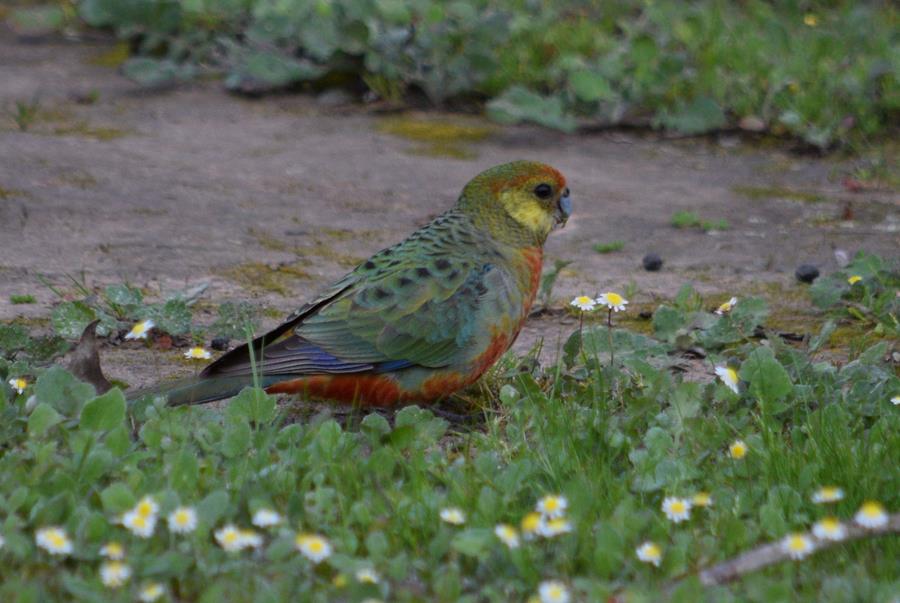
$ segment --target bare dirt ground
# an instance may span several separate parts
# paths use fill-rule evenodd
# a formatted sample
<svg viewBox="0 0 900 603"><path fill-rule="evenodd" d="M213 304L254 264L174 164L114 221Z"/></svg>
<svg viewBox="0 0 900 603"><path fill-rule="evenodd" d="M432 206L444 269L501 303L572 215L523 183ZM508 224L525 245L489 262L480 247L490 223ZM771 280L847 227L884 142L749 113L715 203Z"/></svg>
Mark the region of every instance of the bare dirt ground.
<svg viewBox="0 0 900 603"><path fill-rule="evenodd" d="M208 281L205 301L251 300L269 308L267 327L368 255L396 241L451 205L467 180L491 165L525 157L552 163L567 175L575 202L575 217L547 243L546 260L571 259L554 293L559 307L574 294L624 290L632 282L637 305L673 296L681 284L691 281L703 293L730 294L766 290L797 293L793 272L799 263L814 263L825 273L835 269L834 248L897 255L900 223L898 198L890 192L847 193L839 182L850 166L834 158L821 159L758 147L737 138L672 141L618 132L570 136L531 127L497 128L479 119L430 114L403 116L400 123L415 126L428 119L475 129L486 136L443 150L384 131L399 120L334 96L289 95L250 100L227 95L217 82L192 83L167 91L143 92L103 64L114 50L109 43L24 42L0 31L0 106L9 112L0 117L0 320L46 318L58 297L39 282L38 275L65 288L70 274L93 286L125 281L162 294ZM188 369L175 352L161 360L138 345L104 349L103 362L108 375L139 386ZM571 331L574 320L557 314L532 320L516 346L523 350L542 337L554 342ZM677 210L689 210L708 220L726 219L730 228L719 232L672 228L670 218ZM29 130L22 133L11 116L16 102L36 99L40 110ZM663 271L651 273L641 269L641 258L651 250L665 258ZM616 240L625 242L622 251L600 255L592 246ZM10 295L28 293L38 298L34 305L11 305Z"/></svg>

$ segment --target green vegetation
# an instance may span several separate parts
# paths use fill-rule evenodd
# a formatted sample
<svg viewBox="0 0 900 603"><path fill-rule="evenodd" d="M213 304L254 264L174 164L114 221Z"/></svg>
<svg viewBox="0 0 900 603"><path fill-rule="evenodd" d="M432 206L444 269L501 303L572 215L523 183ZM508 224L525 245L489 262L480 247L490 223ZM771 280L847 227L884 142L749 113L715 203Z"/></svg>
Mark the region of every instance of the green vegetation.
<svg viewBox="0 0 900 603"><path fill-rule="evenodd" d="M14 294L10 296L10 303L14 305L27 304L32 304L36 303L36 299L33 295L29 294Z"/></svg>
<svg viewBox="0 0 900 603"><path fill-rule="evenodd" d="M900 285L900 272L896 263L892 265L879 257L861 252L842 270L817 280L810 289L810 294L813 304L822 309L829 310L836 319L850 319L876 335L897 338L900 334L900 298L896 295Z"/></svg>
<svg viewBox="0 0 900 603"><path fill-rule="evenodd" d="M478 0L471 2L368 0L215 0L122 2L118 0L60 0L54 5L13 10L7 19L21 30L74 26L74 13L91 26L112 29L137 54L123 64L124 74L147 86L168 85L211 70L222 73L229 90L250 94L303 85L365 89L394 105L405 99L469 108L487 102L488 114L502 123L529 121L564 130L626 124L697 134L730 127L794 136L818 148L888 137L899 112L897 10L891 3L823 2L790 3L702 1L686 3L677 0L557 3L522 0ZM102 60L118 65L127 46L121 45Z"/></svg>
<svg viewBox="0 0 900 603"><path fill-rule="evenodd" d="M19 100L15 101L12 109L6 109L7 113L15 123L20 131L26 132L37 119L40 107L40 99L36 96L29 101Z"/></svg>
<svg viewBox="0 0 900 603"><path fill-rule="evenodd" d="M624 241L618 240L609 242L603 243L598 243L593 246L594 251L601 254L606 254L615 252L623 250L625 244Z"/></svg>
<svg viewBox="0 0 900 603"><path fill-rule="evenodd" d="M60 368L47 365L63 340L32 338L23 326L0 325L0 520L0 599L23 601L133 601L146 586L158 583L171 601L281 601L303 594L309 601L361 601L367 597L396 601L524 601L546 580L560 580L578 601L659 600L665 591L676 601L821 601L886 601L897 592L896 563L900 542L896 537L869 538L750 574L726 586L702 587L692 575L699 569L810 526L830 513L848 522L866 499L878 501L889 511L900 509L900 416L890 397L900 395L900 380L889 360L898 310L898 266L862 254L843 272L824 278L810 289L812 300L832 314L820 333L791 345L776 337L757 339L770 314L766 300L746 296L722 316L709 311L715 305L686 285L671 302L653 308L652 333L641 334L616 326L626 316L615 314L612 331L594 321L572 333L558 354L522 359L507 356L467 397L476 422L457 427L427 410L411 406L389 416L355 411L339 423L326 408L300 416L260 391L248 389L224 406L167 408L147 398L129 406L117 388L101 396ZM107 323L164 311L133 288L119 284L60 305L53 322L66 335L78 330L59 318L78 308ZM519 527L540 498L551 493L565 496L571 530L529 535L511 549L494 532L498 523ZM104 545L120 543L131 575L115 590L101 579ZM217 331L237 338L258 316L247 304L226 304L220 310ZM831 348L835 324L848 322L880 337L874 345L861 349ZM685 522L672 523L661 509L664 497L691 497L707 491L713 505L695 505ZM171 529L167 516L182 505L196 511L197 527L183 535ZM661 547L660 567L639 561L635 549L649 540ZM819 486L841 487L844 498L828 505L812 500ZM735 392L712 374L714 367L734 366L740 379ZM272 527L254 527L251 520L260 509L276 510L283 520ZM688 379L680 372L684 349L706 362ZM156 519L149 537L138 537L134 508ZM38 545L36 532L55 525L65 531L63 540ZM229 524L254 533L237 532L243 550L226 551ZM298 532L328 540L317 564L309 535L297 543ZM441 510L457 507L465 517L460 525L441 520ZM747 447L746 457L734 459L729 447L740 439ZM47 550L68 541L72 552L55 556ZM376 583L364 582L365 570L375 570Z"/></svg>
<svg viewBox="0 0 900 603"><path fill-rule="evenodd" d="M698 227L704 231L719 230L726 230L730 228L728 221L724 219L710 220L702 219L694 212L683 210L675 211L670 220L671 225L677 228L691 228Z"/></svg>

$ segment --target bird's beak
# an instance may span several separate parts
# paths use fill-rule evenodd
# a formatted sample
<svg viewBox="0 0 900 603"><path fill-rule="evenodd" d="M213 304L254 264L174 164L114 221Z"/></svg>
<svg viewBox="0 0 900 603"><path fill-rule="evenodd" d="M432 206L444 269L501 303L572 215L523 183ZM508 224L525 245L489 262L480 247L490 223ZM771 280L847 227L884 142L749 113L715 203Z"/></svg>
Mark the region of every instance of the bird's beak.
<svg viewBox="0 0 900 603"><path fill-rule="evenodd" d="M568 188L566 188L557 203L557 211L555 212L556 224L559 226L564 226L566 222L571 215L572 211L572 202Z"/></svg>

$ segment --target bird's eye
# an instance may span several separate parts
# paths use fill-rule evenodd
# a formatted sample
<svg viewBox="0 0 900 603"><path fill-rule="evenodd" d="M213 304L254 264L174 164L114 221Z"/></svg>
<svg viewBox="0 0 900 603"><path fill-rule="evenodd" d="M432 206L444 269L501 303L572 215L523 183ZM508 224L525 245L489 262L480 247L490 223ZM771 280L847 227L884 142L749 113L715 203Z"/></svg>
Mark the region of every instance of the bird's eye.
<svg viewBox="0 0 900 603"><path fill-rule="evenodd" d="M552 187L549 184L543 183L537 186L534 190L536 196L541 199L547 199L551 197L553 193Z"/></svg>

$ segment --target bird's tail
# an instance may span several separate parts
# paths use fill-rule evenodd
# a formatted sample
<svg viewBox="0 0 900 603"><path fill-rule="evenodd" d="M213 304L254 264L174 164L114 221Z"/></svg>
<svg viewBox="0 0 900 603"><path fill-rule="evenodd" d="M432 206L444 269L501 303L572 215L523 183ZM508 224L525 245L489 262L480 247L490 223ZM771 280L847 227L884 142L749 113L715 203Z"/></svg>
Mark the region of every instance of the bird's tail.
<svg viewBox="0 0 900 603"><path fill-rule="evenodd" d="M192 377L146 388L127 393L128 402L134 402L146 396L157 397L165 397L171 406L179 405L204 403L231 397L237 395L243 388L255 385L252 376L249 375L214 377ZM264 388L273 383L273 379L261 375L259 385Z"/></svg>

